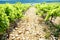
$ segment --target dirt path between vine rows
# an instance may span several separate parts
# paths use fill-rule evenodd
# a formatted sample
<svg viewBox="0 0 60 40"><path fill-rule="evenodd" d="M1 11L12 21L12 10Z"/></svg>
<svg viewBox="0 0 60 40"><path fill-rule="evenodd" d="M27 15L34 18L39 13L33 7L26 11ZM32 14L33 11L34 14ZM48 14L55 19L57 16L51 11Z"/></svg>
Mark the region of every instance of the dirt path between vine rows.
<svg viewBox="0 0 60 40"><path fill-rule="evenodd" d="M32 7L31 7L26 11L25 16L25 18L21 20L18 24L18 28L17 26L14 30L13 28L13 31L10 33L9 38L8 40L48 40L46 39L45 38L46 32L44 32L44 28L48 26L42 24L43 19L36 15L36 8Z"/></svg>

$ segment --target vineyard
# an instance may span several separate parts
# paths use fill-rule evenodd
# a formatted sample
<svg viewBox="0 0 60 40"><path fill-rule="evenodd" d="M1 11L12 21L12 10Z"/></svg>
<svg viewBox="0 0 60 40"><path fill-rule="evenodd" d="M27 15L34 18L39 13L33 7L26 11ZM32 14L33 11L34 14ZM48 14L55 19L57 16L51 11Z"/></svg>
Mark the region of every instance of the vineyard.
<svg viewBox="0 0 60 40"><path fill-rule="evenodd" d="M45 24L49 25L50 26L49 30L50 28L51 34L52 34L56 37L59 37L60 35L60 21L59 23L60 19L60 4L54 3L48 4L50 3L44 3L40 4L36 4L35 7L37 8L36 13L38 15L44 19ZM58 39L57 38L57 40L58 40Z"/></svg>
<svg viewBox="0 0 60 40"><path fill-rule="evenodd" d="M9 25L10 27L10 23L14 22L16 19L20 19L24 16L24 12L30 7L30 4L23 4L19 3L13 4L5 3L7 4L0 4L0 34L3 34L7 31L5 30L10 28Z"/></svg>
<svg viewBox="0 0 60 40"><path fill-rule="evenodd" d="M1 40L60 40L60 4L56 3L44 3L34 4L32 7L31 4L27 4L17 3L14 4L6 3L4 4L0 4L0 35L2 35L2 37L0 37ZM7 36L6 34L5 36L4 38L4 33L5 35L7 32Z"/></svg>

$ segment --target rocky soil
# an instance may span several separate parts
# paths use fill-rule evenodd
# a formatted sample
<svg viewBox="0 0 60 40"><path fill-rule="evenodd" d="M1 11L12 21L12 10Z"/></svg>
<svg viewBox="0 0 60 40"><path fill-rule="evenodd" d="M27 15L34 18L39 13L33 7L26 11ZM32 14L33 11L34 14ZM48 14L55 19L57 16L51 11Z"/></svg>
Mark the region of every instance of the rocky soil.
<svg viewBox="0 0 60 40"><path fill-rule="evenodd" d="M43 18L40 18L40 17L36 15L36 8L32 7L31 7L26 11L25 16L21 21L16 24L18 24L17 28L16 26L14 30L13 28L13 31L9 34L9 38L6 39L9 40L54 40L52 38L46 39L46 37L49 33L50 31L48 29L48 25L47 25L43 22Z"/></svg>

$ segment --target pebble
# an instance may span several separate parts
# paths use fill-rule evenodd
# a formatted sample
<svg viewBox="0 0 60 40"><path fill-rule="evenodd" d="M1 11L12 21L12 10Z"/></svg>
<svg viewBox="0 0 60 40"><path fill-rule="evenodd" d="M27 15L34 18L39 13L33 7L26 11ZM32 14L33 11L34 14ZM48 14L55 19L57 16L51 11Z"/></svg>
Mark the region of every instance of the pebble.
<svg viewBox="0 0 60 40"><path fill-rule="evenodd" d="M17 34L14 36L18 37L20 35Z"/></svg>
<svg viewBox="0 0 60 40"><path fill-rule="evenodd" d="M15 39L15 37L12 37L12 39Z"/></svg>
<svg viewBox="0 0 60 40"><path fill-rule="evenodd" d="M39 38L39 40L48 40L44 38L43 38Z"/></svg>
<svg viewBox="0 0 60 40"><path fill-rule="evenodd" d="M15 38L18 40L20 40L20 37Z"/></svg>
<svg viewBox="0 0 60 40"><path fill-rule="evenodd" d="M23 33L21 32L23 31L18 31L19 34Z"/></svg>
<svg viewBox="0 0 60 40"><path fill-rule="evenodd" d="M15 28L16 31L18 28Z"/></svg>
<svg viewBox="0 0 60 40"><path fill-rule="evenodd" d="M13 37L15 35L11 34L9 35Z"/></svg>
<svg viewBox="0 0 60 40"><path fill-rule="evenodd" d="M27 27L26 30L27 31L31 30L31 28Z"/></svg>
<svg viewBox="0 0 60 40"><path fill-rule="evenodd" d="M29 34L29 31L26 31L26 34Z"/></svg>
<svg viewBox="0 0 60 40"><path fill-rule="evenodd" d="M25 40L25 37L23 37L23 40Z"/></svg>
<svg viewBox="0 0 60 40"><path fill-rule="evenodd" d="M15 31L15 29L12 30Z"/></svg>

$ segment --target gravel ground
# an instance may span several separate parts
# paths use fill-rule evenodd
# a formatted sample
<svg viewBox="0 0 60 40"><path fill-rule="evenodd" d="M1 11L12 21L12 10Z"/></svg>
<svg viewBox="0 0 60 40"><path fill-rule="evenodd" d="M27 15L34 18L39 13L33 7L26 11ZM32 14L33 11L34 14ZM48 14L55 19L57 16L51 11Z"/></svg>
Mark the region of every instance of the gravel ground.
<svg viewBox="0 0 60 40"><path fill-rule="evenodd" d="M32 7L28 9L25 14L25 18L21 20L18 24L18 25L19 26L14 29L13 30L9 35L9 38L6 40L47 40L49 39L45 39L46 32L44 31L45 27L47 30L46 26L47 27L45 24L41 24L44 23L42 18L38 17L35 13L36 13L36 8ZM51 39L50 38L50 40L51 40Z"/></svg>

